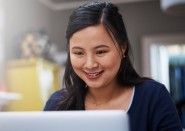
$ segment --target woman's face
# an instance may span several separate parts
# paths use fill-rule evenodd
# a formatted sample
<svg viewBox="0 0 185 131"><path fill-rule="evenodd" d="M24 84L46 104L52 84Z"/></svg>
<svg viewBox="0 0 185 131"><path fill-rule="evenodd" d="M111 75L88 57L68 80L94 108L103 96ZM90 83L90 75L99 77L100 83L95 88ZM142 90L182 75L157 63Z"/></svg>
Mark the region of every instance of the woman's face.
<svg viewBox="0 0 185 131"><path fill-rule="evenodd" d="M99 88L109 86L115 86L117 83L116 79L116 75L120 67L122 57L125 51L124 47L121 51L118 47L116 47L113 41L103 25L101 24L100 24L95 26L91 26L74 33L69 42L70 42L70 58L72 65L73 68L76 74L87 84L89 88Z"/></svg>

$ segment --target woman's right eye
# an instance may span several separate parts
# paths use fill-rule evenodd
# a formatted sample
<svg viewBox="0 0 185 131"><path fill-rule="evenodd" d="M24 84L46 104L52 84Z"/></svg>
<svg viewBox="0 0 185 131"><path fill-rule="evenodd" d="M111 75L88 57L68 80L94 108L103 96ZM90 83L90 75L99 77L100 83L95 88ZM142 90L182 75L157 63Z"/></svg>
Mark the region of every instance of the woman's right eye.
<svg viewBox="0 0 185 131"><path fill-rule="evenodd" d="M83 56L84 55L83 52L74 52L75 55L79 56Z"/></svg>

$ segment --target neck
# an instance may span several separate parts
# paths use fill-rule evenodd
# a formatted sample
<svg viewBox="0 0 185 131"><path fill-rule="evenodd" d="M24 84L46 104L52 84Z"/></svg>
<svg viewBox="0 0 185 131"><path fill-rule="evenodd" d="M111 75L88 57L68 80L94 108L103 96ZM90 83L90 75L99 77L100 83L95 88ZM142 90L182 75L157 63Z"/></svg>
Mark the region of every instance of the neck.
<svg viewBox="0 0 185 131"><path fill-rule="evenodd" d="M121 88L121 87L117 85L118 86L111 86L104 88L100 88L96 89L92 88L89 87L87 94L87 96L86 97L89 102L90 103L96 105L101 105L107 103L113 99L117 96L118 96L119 91Z"/></svg>

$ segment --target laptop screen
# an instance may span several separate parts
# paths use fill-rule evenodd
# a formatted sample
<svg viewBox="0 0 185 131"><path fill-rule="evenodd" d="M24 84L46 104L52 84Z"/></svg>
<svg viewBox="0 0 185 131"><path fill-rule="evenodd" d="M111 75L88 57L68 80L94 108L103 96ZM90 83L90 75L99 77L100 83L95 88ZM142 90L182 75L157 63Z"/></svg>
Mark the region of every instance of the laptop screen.
<svg viewBox="0 0 185 131"><path fill-rule="evenodd" d="M1 112L0 115L0 130L3 131L129 131L129 127L128 116L124 111L117 111L113 110L109 111L104 111L100 110L102 111L73 111L41 112Z"/></svg>

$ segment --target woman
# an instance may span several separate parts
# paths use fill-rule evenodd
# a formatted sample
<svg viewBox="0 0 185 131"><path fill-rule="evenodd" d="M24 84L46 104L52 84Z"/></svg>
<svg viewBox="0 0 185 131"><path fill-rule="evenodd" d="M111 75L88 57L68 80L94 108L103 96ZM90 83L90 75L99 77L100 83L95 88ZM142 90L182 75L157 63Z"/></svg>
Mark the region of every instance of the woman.
<svg viewBox="0 0 185 131"><path fill-rule="evenodd" d="M65 89L55 92L48 101L45 107L44 111L61 110L124 110L128 113L130 120L131 130L134 131L138 130L143 131L162 131L166 130L171 131L182 131L181 125L174 105L166 88L161 84L147 78L140 77L135 70L130 60L130 45L125 27L121 15L120 15L116 6L110 3L104 2L93 2L82 6L75 10L70 17L66 32L68 57L64 77Z"/></svg>

